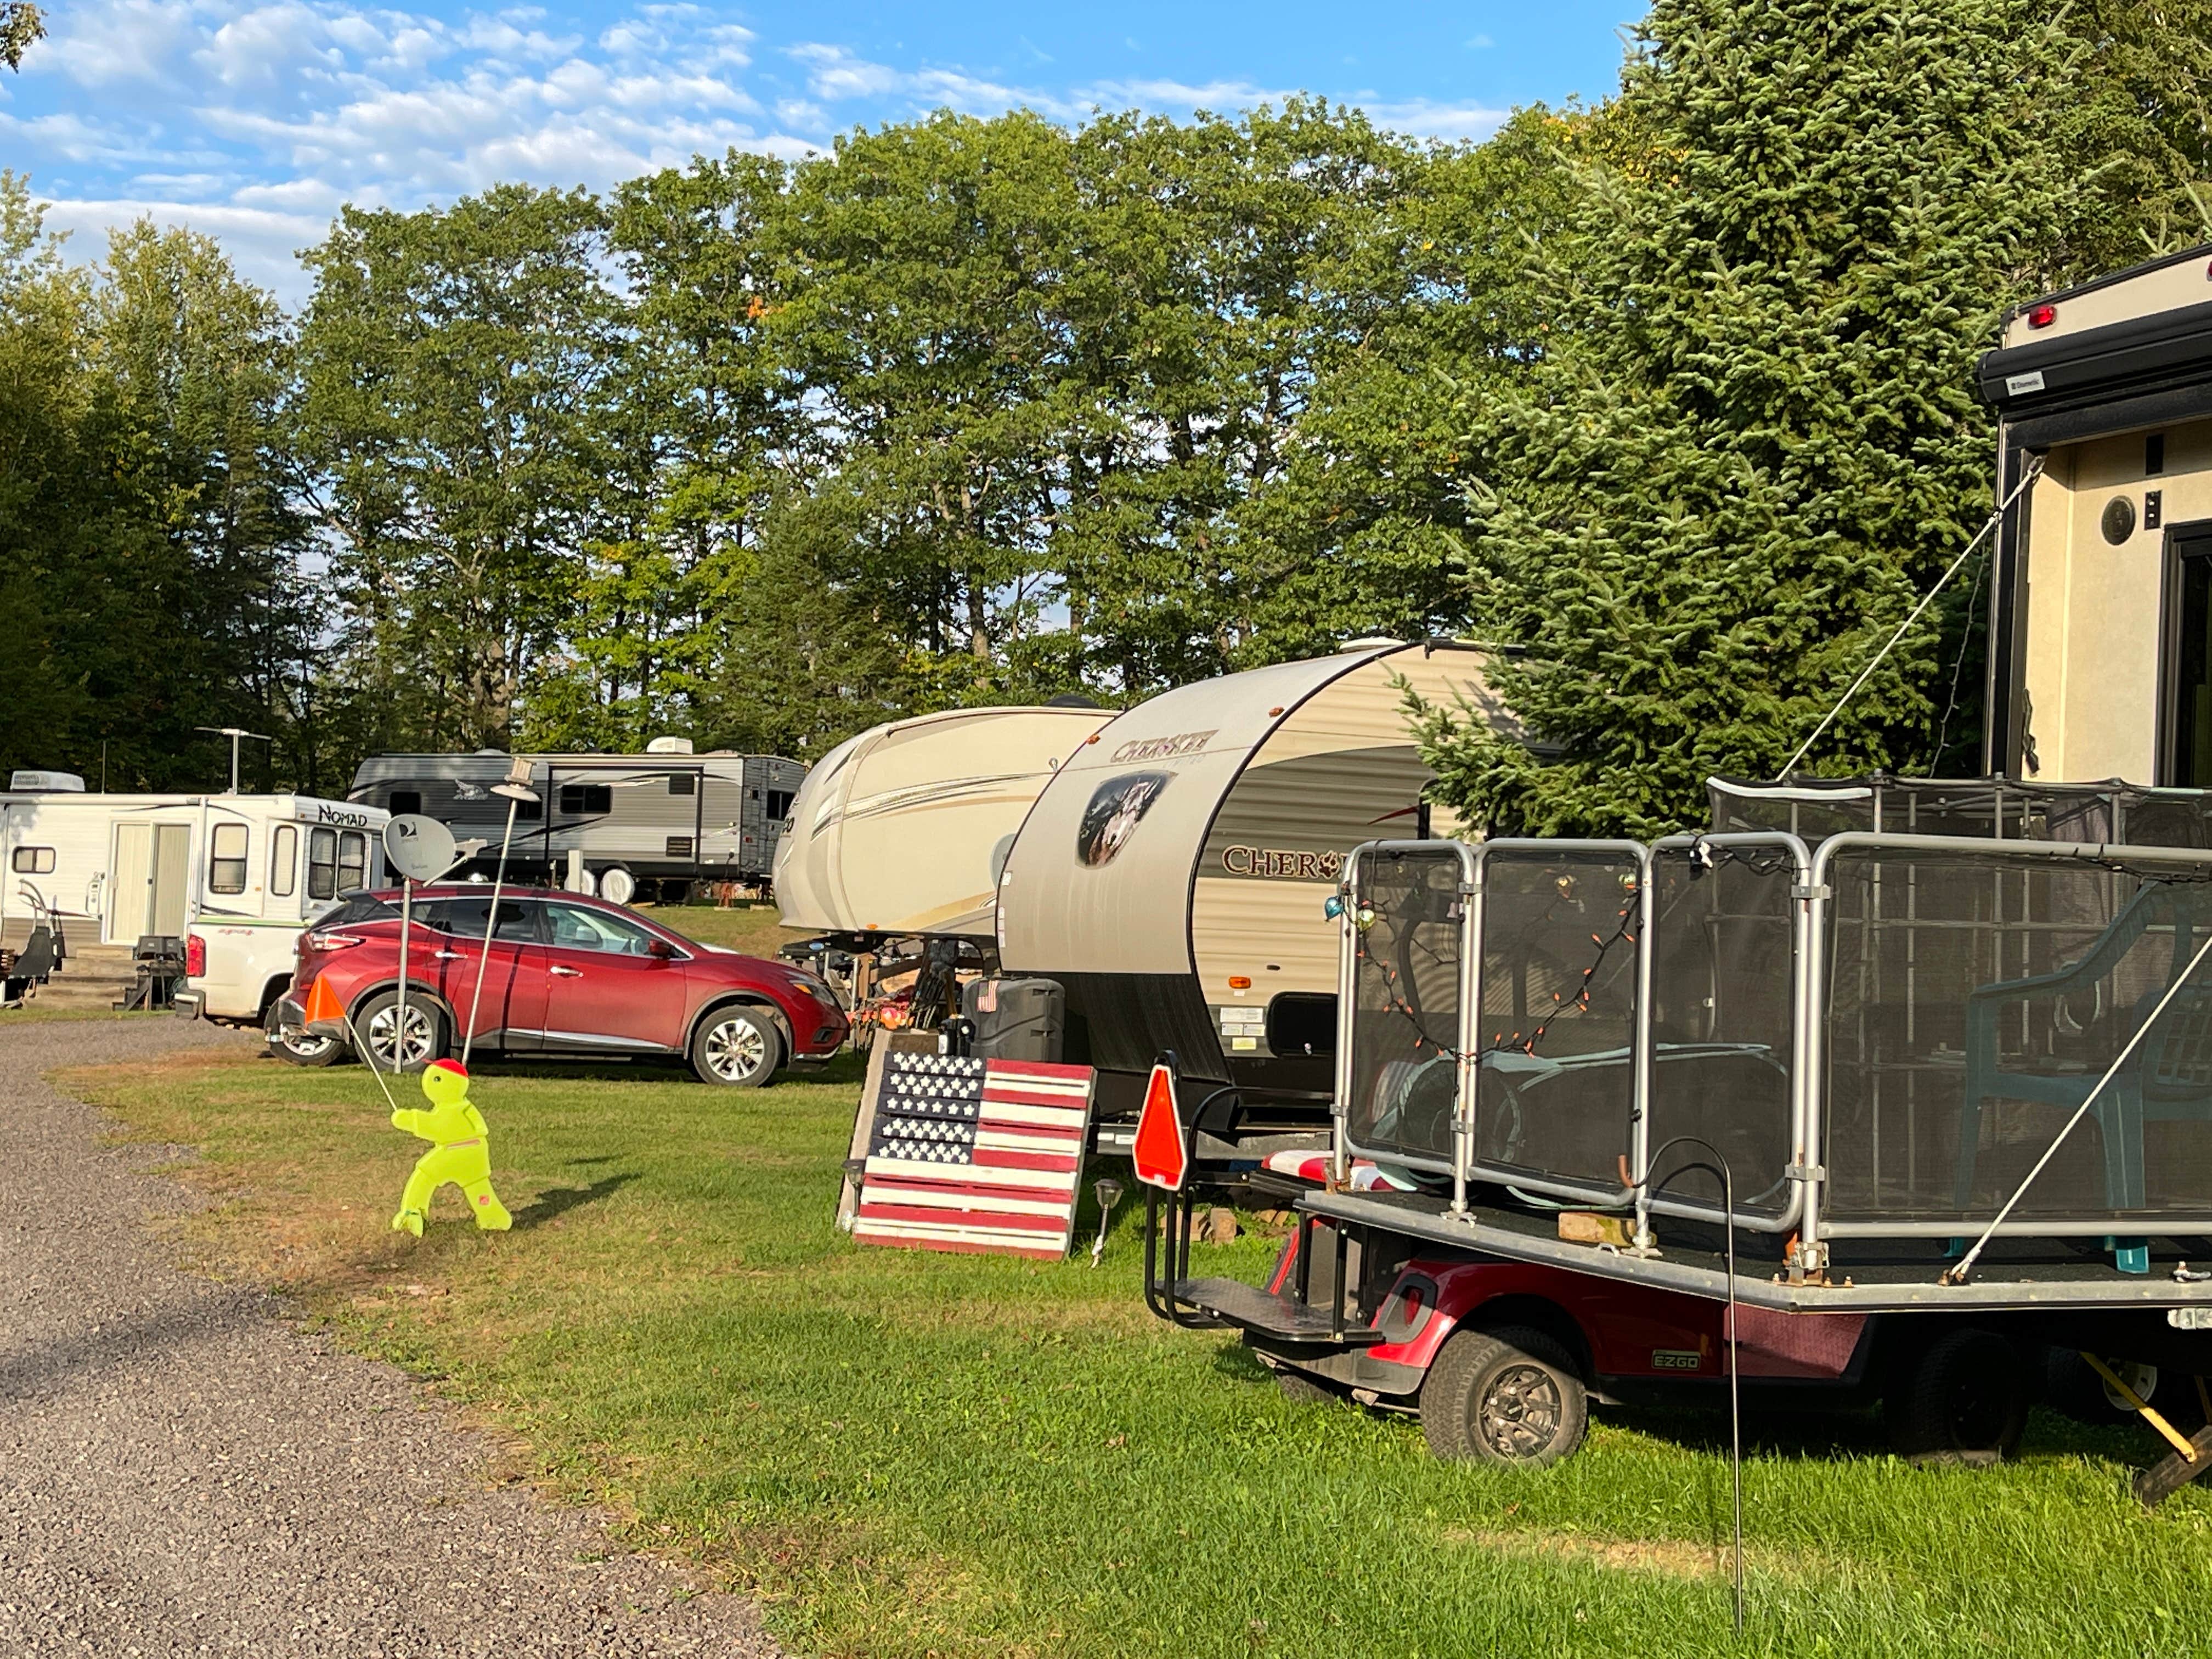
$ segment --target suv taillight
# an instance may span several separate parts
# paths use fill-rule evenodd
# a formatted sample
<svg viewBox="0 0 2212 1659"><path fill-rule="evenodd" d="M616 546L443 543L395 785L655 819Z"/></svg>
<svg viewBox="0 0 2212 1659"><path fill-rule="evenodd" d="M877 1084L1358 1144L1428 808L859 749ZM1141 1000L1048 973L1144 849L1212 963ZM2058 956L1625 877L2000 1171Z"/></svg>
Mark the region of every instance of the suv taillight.
<svg viewBox="0 0 2212 1659"><path fill-rule="evenodd" d="M360 945L368 941L360 937L341 934L318 934L310 933L302 935L301 955L305 956L319 953L329 953Z"/></svg>
<svg viewBox="0 0 2212 1659"><path fill-rule="evenodd" d="M207 948L204 938L197 934L189 934L186 942L186 974L188 977L204 977L207 969Z"/></svg>

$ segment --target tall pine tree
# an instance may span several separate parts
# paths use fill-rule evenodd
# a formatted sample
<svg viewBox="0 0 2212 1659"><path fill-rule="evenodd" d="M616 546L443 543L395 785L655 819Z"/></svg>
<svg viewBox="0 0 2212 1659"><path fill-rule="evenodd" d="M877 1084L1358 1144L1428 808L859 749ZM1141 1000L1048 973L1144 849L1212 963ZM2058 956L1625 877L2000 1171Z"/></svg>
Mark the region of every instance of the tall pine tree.
<svg viewBox="0 0 2212 1659"><path fill-rule="evenodd" d="M1584 168L1571 227L1538 253L1559 352L1530 392L1482 414L1500 470L1472 485L1481 514L1472 606L1491 635L1528 646L1504 689L1543 743L1537 751L1495 742L1448 708L1429 710L1423 732L1445 797L1476 819L1541 831L1660 832L1696 817L1708 774L1772 774L1986 516L1992 465L1990 428L1969 386L2002 307L2042 283L2076 195L2046 133L2069 58L2064 37L2006 0L1659 0L1624 77L1622 115L1645 135L1642 166ZM1926 760L1972 720L1946 705L1968 617L1966 583L1903 641L1808 758L1812 769L1840 772Z"/></svg>

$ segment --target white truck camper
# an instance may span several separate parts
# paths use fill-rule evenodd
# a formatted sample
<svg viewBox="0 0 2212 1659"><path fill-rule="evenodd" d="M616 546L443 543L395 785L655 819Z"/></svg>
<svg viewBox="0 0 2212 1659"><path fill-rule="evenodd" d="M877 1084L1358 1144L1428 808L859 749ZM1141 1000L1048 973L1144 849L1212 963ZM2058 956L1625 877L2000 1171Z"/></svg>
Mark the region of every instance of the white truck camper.
<svg viewBox="0 0 2212 1659"><path fill-rule="evenodd" d="M18 944L35 924L51 915L70 947L131 947L148 937L185 939L188 971L179 1011L232 1022L258 1024L289 976L298 933L343 893L381 879L378 835L388 815L380 811L304 795L113 794L89 792L70 774L18 771L0 799L0 855L5 858L5 886L0 889L0 937Z"/></svg>

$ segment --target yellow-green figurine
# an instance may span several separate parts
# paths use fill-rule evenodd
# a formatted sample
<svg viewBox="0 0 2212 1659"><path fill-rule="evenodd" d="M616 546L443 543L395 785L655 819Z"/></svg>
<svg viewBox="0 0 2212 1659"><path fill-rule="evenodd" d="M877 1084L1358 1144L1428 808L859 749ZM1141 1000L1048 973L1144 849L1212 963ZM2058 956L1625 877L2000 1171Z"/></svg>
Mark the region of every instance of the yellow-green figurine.
<svg viewBox="0 0 2212 1659"><path fill-rule="evenodd" d="M503 1231L512 1227L512 1218L491 1188L488 1130L483 1117L467 1098L469 1082L467 1071L453 1060L432 1061L422 1073L422 1089L431 1105L428 1110L394 1109L390 1119L394 1127L433 1143L433 1148L418 1160L406 1184L400 1209L391 1225L421 1237L434 1192L448 1182L461 1187L480 1230Z"/></svg>

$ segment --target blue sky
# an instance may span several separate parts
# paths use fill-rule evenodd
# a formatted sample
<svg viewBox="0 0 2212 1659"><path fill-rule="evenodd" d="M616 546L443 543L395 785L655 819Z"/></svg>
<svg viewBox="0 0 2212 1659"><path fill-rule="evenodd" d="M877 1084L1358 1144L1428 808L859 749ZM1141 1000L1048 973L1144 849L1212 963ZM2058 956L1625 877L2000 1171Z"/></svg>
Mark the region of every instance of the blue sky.
<svg viewBox="0 0 2212 1659"><path fill-rule="evenodd" d="M1549 4L1170 4L1153 0L1066 9L979 0L920 4L821 3L804 9L658 3L476 9L427 0L385 7L330 0L52 0L49 36L16 77L0 73L0 165L27 173L78 258L96 257L106 227L147 215L219 236L246 274L296 301L302 288L292 252L317 240L342 202L409 208L444 202L502 179L592 186L734 146L795 156L826 147L834 133L945 106L982 115L1020 105L1073 122L1093 107L1234 111L1301 90L1359 104L1390 127L1429 137L1481 137L1514 106L1613 89L1633 0L1554 0Z"/></svg>

